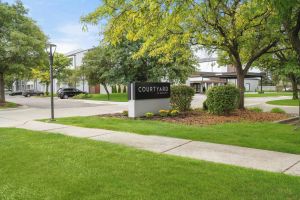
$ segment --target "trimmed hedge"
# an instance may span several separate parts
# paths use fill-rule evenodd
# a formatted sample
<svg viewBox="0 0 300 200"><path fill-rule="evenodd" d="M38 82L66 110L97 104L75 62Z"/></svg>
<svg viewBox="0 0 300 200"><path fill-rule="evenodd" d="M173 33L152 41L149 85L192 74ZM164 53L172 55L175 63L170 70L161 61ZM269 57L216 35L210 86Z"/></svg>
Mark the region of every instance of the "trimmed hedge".
<svg viewBox="0 0 300 200"><path fill-rule="evenodd" d="M125 85L123 88L123 93L127 93L127 87Z"/></svg>
<svg viewBox="0 0 300 200"><path fill-rule="evenodd" d="M209 112L213 114L221 115L228 114L237 108L237 105L239 97L239 90L235 87L231 85L225 85L221 86L216 86L208 90L206 104Z"/></svg>
<svg viewBox="0 0 300 200"><path fill-rule="evenodd" d="M118 85L117 93L122 93L121 87L122 86Z"/></svg>
<svg viewBox="0 0 300 200"><path fill-rule="evenodd" d="M190 110L192 100L195 93L194 89L191 87L184 85L179 85L175 86L172 86L171 91L171 104L173 108L178 110L181 112L187 111Z"/></svg>
<svg viewBox="0 0 300 200"><path fill-rule="evenodd" d="M113 85L112 87L111 85L112 92L110 93L117 93L117 90L115 85Z"/></svg>

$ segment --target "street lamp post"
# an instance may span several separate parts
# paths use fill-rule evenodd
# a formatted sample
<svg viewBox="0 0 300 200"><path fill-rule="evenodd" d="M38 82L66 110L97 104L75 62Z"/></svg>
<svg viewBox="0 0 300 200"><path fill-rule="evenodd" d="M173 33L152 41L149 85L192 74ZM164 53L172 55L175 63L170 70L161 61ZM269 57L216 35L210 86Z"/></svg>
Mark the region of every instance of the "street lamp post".
<svg viewBox="0 0 300 200"><path fill-rule="evenodd" d="M47 50L49 55L50 69L50 87L51 103L51 121L55 120L54 119L54 94L53 96L54 91L53 82L53 66L54 54L56 50L56 45L53 44L49 44L49 45Z"/></svg>

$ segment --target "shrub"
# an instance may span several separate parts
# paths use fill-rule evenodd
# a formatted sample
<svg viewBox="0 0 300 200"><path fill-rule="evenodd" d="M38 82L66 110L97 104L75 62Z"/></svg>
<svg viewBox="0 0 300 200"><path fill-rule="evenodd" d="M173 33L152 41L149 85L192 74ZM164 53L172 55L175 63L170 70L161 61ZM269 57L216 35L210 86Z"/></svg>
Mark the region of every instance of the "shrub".
<svg viewBox="0 0 300 200"><path fill-rule="evenodd" d="M116 86L112 86L111 89L112 87L112 93L117 93L117 91Z"/></svg>
<svg viewBox="0 0 300 200"><path fill-rule="evenodd" d="M114 93L114 86L111 86L111 93Z"/></svg>
<svg viewBox="0 0 300 200"><path fill-rule="evenodd" d="M121 88L121 86L119 84L118 87L117 93L122 93Z"/></svg>
<svg viewBox="0 0 300 200"><path fill-rule="evenodd" d="M221 115L224 114L229 114L229 113L237 108L237 104L239 97L239 92L237 88L231 85L225 85L221 86L215 86L208 90L207 94L207 98L206 102L209 113Z"/></svg>
<svg viewBox="0 0 300 200"><path fill-rule="evenodd" d="M264 91L260 91L259 89L258 94L264 94Z"/></svg>
<svg viewBox="0 0 300 200"><path fill-rule="evenodd" d="M269 112L274 113L278 113L285 114L286 113L283 109L279 108L274 108Z"/></svg>
<svg viewBox="0 0 300 200"><path fill-rule="evenodd" d="M123 116L128 116L128 112L129 111L125 110L122 112Z"/></svg>
<svg viewBox="0 0 300 200"><path fill-rule="evenodd" d="M169 110L160 110L159 113L161 117L167 117L169 113Z"/></svg>
<svg viewBox="0 0 300 200"><path fill-rule="evenodd" d="M195 93L194 89L191 87L184 85L179 85L177 86L173 86L171 90L171 104L174 109L177 109L182 112L182 111L186 111L190 109L192 100Z"/></svg>
<svg viewBox="0 0 300 200"><path fill-rule="evenodd" d="M73 97L75 99L87 99L92 97L92 95L90 94L80 94Z"/></svg>
<svg viewBox="0 0 300 200"><path fill-rule="evenodd" d="M174 117L178 115L179 113L179 111L177 110L172 110L168 113L173 117Z"/></svg>
<svg viewBox="0 0 300 200"><path fill-rule="evenodd" d="M123 91L123 93L127 93L127 88L128 87L124 86Z"/></svg>
<svg viewBox="0 0 300 200"><path fill-rule="evenodd" d="M248 108L248 110L259 113L263 112L263 110L261 108L257 107L250 107L252 108Z"/></svg>
<svg viewBox="0 0 300 200"><path fill-rule="evenodd" d="M146 114L145 112L145 117L147 118L151 118L155 115L151 112L147 112Z"/></svg>
<svg viewBox="0 0 300 200"><path fill-rule="evenodd" d="M203 103L203 110L206 111L208 110L206 99Z"/></svg>

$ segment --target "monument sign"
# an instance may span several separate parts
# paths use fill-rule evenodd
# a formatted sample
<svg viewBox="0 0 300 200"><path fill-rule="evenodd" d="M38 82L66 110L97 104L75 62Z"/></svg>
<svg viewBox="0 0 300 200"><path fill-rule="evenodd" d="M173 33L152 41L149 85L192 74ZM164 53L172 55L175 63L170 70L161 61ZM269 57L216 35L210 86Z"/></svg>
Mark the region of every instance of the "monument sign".
<svg viewBox="0 0 300 200"><path fill-rule="evenodd" d="M146 83L137 82L129 84L128 91L128 96L129 104L128 115L133 118L138 117L144 116L146 112L150 112L157 113L159 112L159 110L165 109L170 109L170 96L171 94L170 83L164 83L162 82L158 83L144 82Z"/></svg>

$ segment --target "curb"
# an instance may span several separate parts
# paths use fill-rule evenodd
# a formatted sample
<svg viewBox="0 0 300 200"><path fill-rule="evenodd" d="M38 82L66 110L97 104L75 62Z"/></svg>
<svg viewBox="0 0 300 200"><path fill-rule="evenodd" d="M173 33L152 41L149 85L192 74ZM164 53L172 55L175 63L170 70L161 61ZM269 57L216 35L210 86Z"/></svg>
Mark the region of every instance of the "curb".
<svg viewBox="0 0 300 200"><path fill-rule="evenodd" d="M20 110L29 108L29 107L25 105L20 105L22 106L19 106L15 108L10 108L0 109L0 112L9 111Z"/></svg>
<svg viewBox="0 0 300 200"><path fill-rule="evenodd" d="M298 121L299 119L299 117L293 117L286 119L282 120L274 121L274 123L284 124L288 124L292 122Z"/></svg>

